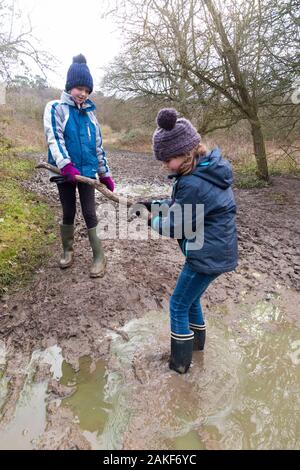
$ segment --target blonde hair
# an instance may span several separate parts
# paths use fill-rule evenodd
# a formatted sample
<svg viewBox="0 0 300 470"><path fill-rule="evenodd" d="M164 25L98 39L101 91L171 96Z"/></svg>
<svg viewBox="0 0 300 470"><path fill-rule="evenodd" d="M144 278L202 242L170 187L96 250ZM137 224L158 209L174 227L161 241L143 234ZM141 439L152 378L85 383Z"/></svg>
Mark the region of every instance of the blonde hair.
<svg viewBox="0 0 300 470"><path fill-rule="evenodd" d="M207 148L204 144L200 143L198 146L193 149L187 154L183 155L185 157L181 165L178 170L179 175L187 175L192 173L192 172L195 168L197 164L199 157L205 155L207 152Z"/></svg>

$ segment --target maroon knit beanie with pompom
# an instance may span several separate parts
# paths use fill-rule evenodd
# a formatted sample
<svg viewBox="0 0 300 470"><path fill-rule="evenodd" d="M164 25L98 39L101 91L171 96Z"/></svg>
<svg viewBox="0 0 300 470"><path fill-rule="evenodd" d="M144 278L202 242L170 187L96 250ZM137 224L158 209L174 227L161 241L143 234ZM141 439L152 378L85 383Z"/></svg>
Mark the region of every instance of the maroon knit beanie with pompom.
<svg viewBox="0 0 300 470"><path fill-rule="evenodd" d="M189 152L199 144L201 140L200 136L189 120L183 118L179 118L177 111L173 108L164 108L159 111L156 120L158 126L153 135L153 150L155 158L161 161L165 161L173 157L181 156L186 154Z"/></svg>

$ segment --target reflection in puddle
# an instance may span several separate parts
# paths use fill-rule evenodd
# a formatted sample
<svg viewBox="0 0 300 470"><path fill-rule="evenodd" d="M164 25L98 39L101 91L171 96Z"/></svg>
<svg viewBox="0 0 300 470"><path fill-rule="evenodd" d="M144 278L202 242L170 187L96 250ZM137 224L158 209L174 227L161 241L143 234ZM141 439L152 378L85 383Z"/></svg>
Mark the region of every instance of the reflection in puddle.
<svg viewBox="0 0 300 470"><path fill-rule="evenodd" d="M72 395L62 401L62 406L67 406L73 411L75 418L78 422L83 434L89 442L92 449L120 449L122 445L122 439L130 414L126 401L124 390L124 383L119 373L111 373L107 375L105 363L98 360L91 372L91 366L92 360L88 357L80 358L79 371L75 372L65 361L63 365L63 375L60 382L63 385L72 386L76 386L76 392Z"/></svg>
<svg viewBox="0 0 300 470"><path fill-rule="evenodd" d="M195 431L191 431L184 435L181 435L178 437L172 440L166 440L163 447L164 448L175 450L205 450L206 447L203 443L201 436Z"/></svg>
<svg viewBox="0 0 300 470"><path fill-rule="evenodd" d="M5 429L0 431L0 450L29 449L33 449L34 446L32 441L40 436L44 431L46 424L46 406L45 399L46 397L47 383L25 385L18 403L14 418L10 424Z"/></svg>
<svg viewBox="0 0 300 470"><path fill-rule="evenodd" d="M105 401L105 393L104 389L106 384L105 371L105 364L100 361L97 362L93 371L90 370L92 361L89 357L81 357L79 365L79 371L75 372L70 365L64 362L62 369L63 373L60 384L70 386L76 386L76 392L69 397L62 400L62 405L70 407L78 420L81 428L85 431L102 433L107 419L108 413L111 408L111 404Z"/></svg>
<svg viewBox="0 0 300 470"><path fill-rule="evenodd" d="M12 420L5 428L0 430L0 449L4 450L25 449L33 449L35 440L43 433L46 425L46 401L47 381L37 383L33 382L37 364L49 364L54 378L60 377L60 369L62 361L61 350L56 345L43 351L35 351L32 355L30 363L28 365L26 372L27 377L16 406L15 414ZM7 389L9 379L4 375L0 380L0 389L1 391L4 383Z"/></svg>
<svg viewBox="0 0 300 470"><path fill-rule="evenodd" d="M291 325L285 322L279 310L267 302L261 302L254 310L241 318L240 325L246 334L237 338L240 351L240 360L237 366L237 379L235 393L227 400L228 412L224 415L223 410L207 417L207 422L216 426L222 435L221 442L223 448L252 449L294 449L299 448L300 441L298 415L300 391L299 366L292 363L290 355L291 346L299 337L299 330Z"/></svg>
<svg viewBox="0 0 300 470"><path fill-rule="evenodd" d="M194 355L193 366L185 377L167 371L166 361L158 356L153 362L149 362L150 353L160 342L159 336L165 331L164 344L168 347L168 329L164 315L152 313L144 318L129 323L125 328L131 340L127 344L118 338L114 342L113 351L118 357L122 367L133 361L139 349L145 352L141 353L142 385L131 396L128 402L139 414L138 419L134 417L129 425L129 433L135 437L126 441L129 448L165 448L176 449L180 448L251 449L298 449L300 444L298 413L300 401L300 376L299 372L300 356L300 336L297 328L285 322L278 308L267 302L262 302L251 311L244 309L236 332L226 326L221 319L208 318L208 338L205 354L198 353ZM144 431L139 428L142 421ZM143 363L147 370L143 371Z"/></svg>
<svg viewBox="0 0 300 470"><path fill-rule="evenodd" d="M33 377L37 361L50 363L53 376L63 385L76 386L75 393L62 401L62 405L70 408L93 449L171 449L176 450L217 449L298 449L300 445L298 414L300 403L300 334L298 329L285 321L279 309L271 301L258 303L255 308L240 306L240 319L228 327L222 318L215 315L207 318L208 332L205 353L196 352L193 357L193 364L188 374L181 376L169 370L167 362L169 350L169 321L167 312L149 312L142 318L133 320L124 326L130 341L125 341L118 335L112 334L110 362L107 369L105 362L99 361L92 366L90 357L81 358L79 371L75 372L62 358L60 348L54 347L43 352L35 351L27 370L27 379L20 397L13 420L4 430L0 430L0 449L34 449L34 441L44 432L46 421L46 382L34 383ZM5 355L2 350L0 366L0 400L5 398L7 387L5 375Z"/></svg>
<svg viewBox="0 0 300 470"><path fill-rule="evenodd" d="M205 354L195 353L191 370L187 375L181 376L168 370L166 353L169 347L168 314L160 312L150 312L142 318L131 321L124 328L130 338L128 342L115 335L112 342L111 353L115 361L115 372L109 372L105 380L105 366L100 363L91 375L89 371L90 361L86 358L75 381L78 387L77 394L65 400L73 409L86 436L94 449L114 449L123 448L150 449L255 449L299 448L299 437L297 419L300 399L299 364L291 359L291 349L299 340L299 330L284 322L279 310L267 302L257 305L252 312L244 310L236 332L216 318L208 318L208 338ZM74 382L74 372L64 370L64 384L67 380Z"/></svg>

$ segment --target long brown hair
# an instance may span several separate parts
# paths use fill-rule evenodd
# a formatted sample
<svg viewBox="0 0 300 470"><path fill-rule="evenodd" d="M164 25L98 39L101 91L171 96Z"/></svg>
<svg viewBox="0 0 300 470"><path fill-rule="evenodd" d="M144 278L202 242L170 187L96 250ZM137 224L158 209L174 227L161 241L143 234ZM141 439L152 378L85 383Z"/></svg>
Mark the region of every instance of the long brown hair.
<svg viewBox="0 0 300 470"><path fill-rule="evenodd" d="M200 143L198 146L191 150L188 154L182 156L184 156L185 157L181 165L178 170L179 175L187 175L192 173L196 166L199 158L199 156L205 155L207 152L207 147L203 144Z"/></svg>

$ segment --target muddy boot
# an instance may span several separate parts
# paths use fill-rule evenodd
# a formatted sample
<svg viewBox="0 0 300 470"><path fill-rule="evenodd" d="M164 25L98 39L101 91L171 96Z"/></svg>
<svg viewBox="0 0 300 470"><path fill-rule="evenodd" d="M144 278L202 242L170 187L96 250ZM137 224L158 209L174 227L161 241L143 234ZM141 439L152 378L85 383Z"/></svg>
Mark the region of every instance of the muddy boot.
<svg viewBox="0 0 300 470"><path fill-rule="evenodd" d="M190 324L190 328L194 333L194 339L193 350L196 351L203 351L204 349L205 342L206 336L206 326L204 325L198 325Z"/></svg>
<svg viewBox="0 0 300 470"><path fill-rule="evenodd" d="M88 235L90 243L93 253L93 263L90 270L90 277L94 278L97 277L101 277L105 274L106 266L106 259L103 250L101 241L98 236L96 232L96 227L88 230Z"/></svg>
<svg viewBox="0 0 300 470"><path fill-rule="evenodd" d="M192 360L193 344L193 335L189 335L187 339L175 339L172 333L171 340L171 355L169 364L169 368L181 374L186 373L190 366Z"/></svg>
<svg viewBox="0 0 300 470"><path fill-rule="evenodd" d="M73 250L74 234L74 225L67 225L61 224L60 227L61 237L63 248L63 255L61 259L59 264L60 268L64 269L69 267L72 265L73 261L74 254Z"/></svg>

